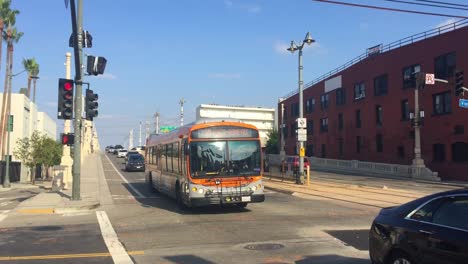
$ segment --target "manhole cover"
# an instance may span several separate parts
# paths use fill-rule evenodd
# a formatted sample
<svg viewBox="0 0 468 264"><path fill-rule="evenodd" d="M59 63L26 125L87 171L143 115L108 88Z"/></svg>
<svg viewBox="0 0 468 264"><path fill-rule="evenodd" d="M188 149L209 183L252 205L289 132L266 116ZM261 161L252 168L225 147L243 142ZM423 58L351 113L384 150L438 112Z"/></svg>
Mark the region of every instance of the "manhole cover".
<svg viewBox="0 0 468 264"><path fill-rule="evenodd" d="M285 246L281 244L269 243L265 243L263 244L250 244L244 247L245 249L252 250L275 250L280 249L284 247Z"/></svg>
<svg viewBox="0 0 468 264"><path fill-rule="evenodd" d="M54 231L64 229L60 226L41 226L33 228L33 230L38 231Z"/></svg>

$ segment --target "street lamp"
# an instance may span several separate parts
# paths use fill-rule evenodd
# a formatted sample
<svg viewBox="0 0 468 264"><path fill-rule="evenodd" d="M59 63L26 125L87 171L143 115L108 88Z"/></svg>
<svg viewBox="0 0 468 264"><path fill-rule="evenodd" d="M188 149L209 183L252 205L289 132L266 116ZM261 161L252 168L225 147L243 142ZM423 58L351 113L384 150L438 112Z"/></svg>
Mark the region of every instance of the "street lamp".
<svg viewBox="0 0 468 264"><path fill-rule="evenodd" d="M299 121L303 120L303 84L302 73L303 69L302 62L302 50L305 44L310 45L316 41L312 38L310 32L308 32L305 38L300 46L297 46L295 42L291 40L291 45L287 50L293 53L297 50L299 51L299 68L298 66L299 74L299 82L298 80L299 88L299 112L298 127L297 125L298 131L298 141L300 149L299 166L299 172L296 178L296 184L304 184L304 141L306 141L306 133L300 135L299 137L300 131L302 132L306 125L303 121L301 126Z"/></svg>

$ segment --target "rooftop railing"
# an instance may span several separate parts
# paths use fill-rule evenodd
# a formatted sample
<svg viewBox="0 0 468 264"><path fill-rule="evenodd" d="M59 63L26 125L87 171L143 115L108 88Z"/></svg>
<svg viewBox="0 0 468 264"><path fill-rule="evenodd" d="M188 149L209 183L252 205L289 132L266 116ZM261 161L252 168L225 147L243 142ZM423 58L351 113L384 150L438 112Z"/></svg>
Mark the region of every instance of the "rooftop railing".
<svg viewBox="0 0 468 264"><path fill-rule="evenodd" d="M379 45L369 49L371 49L378 48L378 54L379 54L411 44L416 42L421 41L434 36L440 35L453 30L464 27L468 25L468 19L463 19L450 24L449 24L407 37L390 43L385 45ZM314 85L322 81L327 79L336 74L348 68L353 65L362 61L369 57L373 56L369 50L339 67L335 69L304 85L305 89L309 88ZM299 93L297 89L292 91L286 95L281 98L285 100Z"/></svg>

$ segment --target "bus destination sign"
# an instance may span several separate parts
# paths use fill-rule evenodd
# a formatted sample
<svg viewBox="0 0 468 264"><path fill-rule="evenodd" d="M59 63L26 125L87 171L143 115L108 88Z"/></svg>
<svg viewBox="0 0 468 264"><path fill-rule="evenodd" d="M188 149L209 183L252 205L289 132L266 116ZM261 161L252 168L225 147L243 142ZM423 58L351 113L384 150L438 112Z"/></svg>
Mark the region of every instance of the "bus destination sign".
<svg viewBox="0 0 468 264"><path fill-rule="evenodd" d="M199 129L199 130L192 131L191 135L192 139L211 139L234 138L258 138L258 131L252 129L240 127L223 126L221 127L215 127Z"/></svg>

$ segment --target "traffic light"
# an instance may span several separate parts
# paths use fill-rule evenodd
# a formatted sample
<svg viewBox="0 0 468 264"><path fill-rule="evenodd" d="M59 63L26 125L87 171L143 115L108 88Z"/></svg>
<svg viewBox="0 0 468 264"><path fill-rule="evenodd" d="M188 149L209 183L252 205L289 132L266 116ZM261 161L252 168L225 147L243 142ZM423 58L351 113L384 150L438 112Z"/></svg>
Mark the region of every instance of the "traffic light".
<svg viewBox="0 0 468 264"><path fill-rule="evenodd" d="M104 71L106 66L107 60L103 57L99 57L91 56L91 55L87 57L87 73L90 75L95 75L104 74Z"/></svg>
<svg viewBox="0 0 468 264"><path fill-rule="evenodd" d="M98 105L98 101L97 103L98 98L98 94L95 94L92 90L88 89L86 90L85 105L86 119L92 121L93 121L93 118L98 116L98 109L97 111Z"/></svg>
<svg viewBox="0 0 468 264"><path fill-rule="evenodd" d="M463 93L464 89L464 83L463 85L464 79L464 75L463 77L464 72L460 70L459 70L455 72L455 92L456 96L458 96Z"/></svg>
<svg viewBox="0 0 468 264"><path fill-rule="evenodd" d="M62 145L65 145L70 146L74 144L74 139L75 137L73 133L62 133L61 136L61 141Z"/></svg>
<svg viewBox="0 0 468 264"><path fill-rule="evenodd" d="M58 96L58 113L57 118L60 119L65 119L67 120L72 119L73 115L73 100L74 94L73 96L74 88L74 81L69 79L59 79Z"/></svg>

